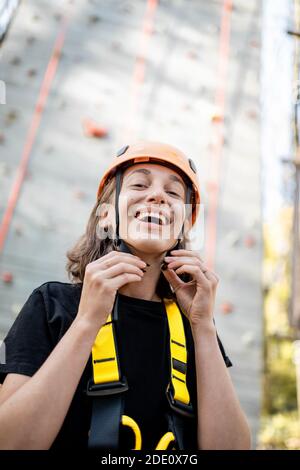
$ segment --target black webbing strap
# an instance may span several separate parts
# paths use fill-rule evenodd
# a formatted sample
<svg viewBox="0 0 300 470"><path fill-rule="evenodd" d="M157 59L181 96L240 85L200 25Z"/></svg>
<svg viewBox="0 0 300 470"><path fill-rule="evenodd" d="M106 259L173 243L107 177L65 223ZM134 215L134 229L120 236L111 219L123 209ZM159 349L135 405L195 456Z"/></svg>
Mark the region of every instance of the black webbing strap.
<svg viewBox="0 0 300 470"><path fill-rule="evenodd" d="M123 394L113 395L97 397L93 398L92 412L92 416L88 447L92 450L96 450L119 449L119 441L121 418L124 413L124 398Z"/></svg>
<svg viewBox="0 0 300 470"><path fill-rule="evenodd" d="M167 423L168 427L168 431L170 431L174 434L176 443L177 450L186 450L184 435L185 421L183 417L175 412L170 411L166 415Z"/></svg>

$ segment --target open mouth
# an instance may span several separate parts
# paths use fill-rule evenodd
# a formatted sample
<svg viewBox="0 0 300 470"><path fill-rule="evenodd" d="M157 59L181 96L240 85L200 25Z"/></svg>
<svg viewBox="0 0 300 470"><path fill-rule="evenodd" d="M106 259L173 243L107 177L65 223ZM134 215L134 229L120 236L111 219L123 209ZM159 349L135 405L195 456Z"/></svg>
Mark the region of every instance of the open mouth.
<svg viewBox="0 0 300 470"><path fill-rule="evenodd" d="M137 211L135 215L135 219L136 218L141 222L149 224L155 224L159 226L169 225L170 223L170 219L163 214L161 214L152 212L148 213Z"/></svg>

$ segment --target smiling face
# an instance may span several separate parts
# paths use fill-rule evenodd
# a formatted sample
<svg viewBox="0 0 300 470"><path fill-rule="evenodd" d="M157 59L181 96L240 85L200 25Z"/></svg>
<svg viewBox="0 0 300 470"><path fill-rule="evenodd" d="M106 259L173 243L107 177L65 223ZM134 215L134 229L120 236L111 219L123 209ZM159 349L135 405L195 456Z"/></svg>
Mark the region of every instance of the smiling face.
<svg viewBox="0 0 300 470"><path fill-rule="evenodd" d="M185 198L186 186L180 175L174 170L168 167L153 163L142 163L133 165L124 171L119 201L120 237L128 244L140 251L147 253L158 253L172 249L176 245L185 217Z"/></svg>

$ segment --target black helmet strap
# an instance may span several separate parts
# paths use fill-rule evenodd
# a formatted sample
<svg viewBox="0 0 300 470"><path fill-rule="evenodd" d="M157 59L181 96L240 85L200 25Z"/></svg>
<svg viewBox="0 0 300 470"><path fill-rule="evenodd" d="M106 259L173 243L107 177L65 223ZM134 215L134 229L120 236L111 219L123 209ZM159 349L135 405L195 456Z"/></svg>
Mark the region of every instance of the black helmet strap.
<svg viewBox="0 0 300 470"><path fill-rule="evenodd" d="M116 224L116 230L115 241L116 247L119 247L120 243L119 230L119 198L121 187L121 180L122 172L120 168L118 168L116 174L116 181L115 200L115 204Z"/></svg>

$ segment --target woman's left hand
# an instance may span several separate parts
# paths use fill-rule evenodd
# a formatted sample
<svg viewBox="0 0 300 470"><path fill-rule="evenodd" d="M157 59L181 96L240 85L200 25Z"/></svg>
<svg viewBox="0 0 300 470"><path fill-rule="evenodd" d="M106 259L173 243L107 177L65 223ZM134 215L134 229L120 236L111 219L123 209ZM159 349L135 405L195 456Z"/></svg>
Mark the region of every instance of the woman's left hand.
<svg viewBox="0 0 300 470"><path fill-rule="evenodd" d="M172 287L176 296L179 306L190 322L192 327L204 321L213 322L213 312L215 300L216 290L219 279L217 275L206 267L199 254L194 251L181 249L179 250L171 251L171 256L164 259L169 268L162 271L165 277ZM177 275L187 273L193 278L188 282L183 282Z"/></svg>

